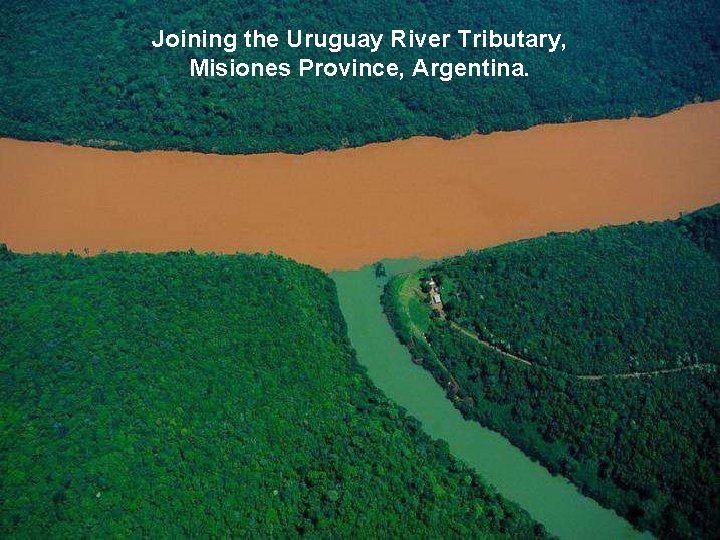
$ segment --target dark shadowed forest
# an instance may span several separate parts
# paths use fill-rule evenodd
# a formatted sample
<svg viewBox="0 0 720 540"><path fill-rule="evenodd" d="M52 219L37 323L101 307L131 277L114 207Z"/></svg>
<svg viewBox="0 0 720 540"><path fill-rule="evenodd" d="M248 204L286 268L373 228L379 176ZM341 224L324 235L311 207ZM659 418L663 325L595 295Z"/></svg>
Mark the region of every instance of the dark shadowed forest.
<svg viewBox="0 0 720 540"><path fill-rule="evenodd" d="M373 0L358 2L242 1L238 0L180 1L165 4L147 0L92 0L43 2L8 0L0 8L0 58L3 68L0 78L0 135L25 139L56 140L121 149L171 148L226 153L245 153L275 151L302 152L319 148L337 148L424 134L444 137L522 128L542 123L658 114L699 99L710 100L720 96L719 38L720 10L717 0L638 0L469 1ZM388 32L393 29L456 34L457 29L562 33L566 51L551 54L535 49L462 49L457 39L446 49L382 48L376 53L356 49L334 54L314 49L241 49L231 54L215 49L155 49L151 45L162 28L166 32L243 32L254 29L282 34L289 29L311 32ZM213 58L219 61L288 62L294 67L303 56L318 61L363 61L396 62L406 75L404 80L389 78L317 78L313 77L199 78L190 76L189 59ZM481 62L486 58L504 62L523 62L530 76L522 78L457 78L448 83L432 78L410 78L417 57L429 62Z"/></svg>

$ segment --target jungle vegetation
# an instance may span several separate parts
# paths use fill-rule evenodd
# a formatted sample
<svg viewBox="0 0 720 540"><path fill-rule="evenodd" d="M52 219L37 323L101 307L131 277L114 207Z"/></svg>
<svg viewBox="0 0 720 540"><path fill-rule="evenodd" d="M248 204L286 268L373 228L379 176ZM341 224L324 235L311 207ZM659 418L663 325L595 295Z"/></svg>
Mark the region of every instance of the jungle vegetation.
<svg viewBox="0 0 720 540"><path fill-rule="evenodd" d="M150 0L92 0L43 2L6 0L0 8L0 87L0 136L39 140L55 140L120 149L170 148L225 153L245 153L275 151L301 152L321 148L337 148L424 134L445 137L523 128L540 123L658 114L696 100L711 100L720 97L720 9L716 0L596 0L508 1L367 0L352 3L330 2L219 0L160 3ZM562 33L567 50L550 54L531 49L493 50L462 49L457 39L449 49L395 49L384 46L375 54L357 49L337 54L301 49L241 49L231 55L217 49L155 49L150 44L162 29L168 32L242 32L253 29L282 35L289 29L311 32L385 32L395 29L454 34L458 29ZM458 78L448 83L432 78L409 77L417 58L430 62L481 62L486 58L504 62L524 62L528 78ZM391 78L298 78L296 65L301 56L320 61L365 61L396 62L407 75L402 81ZM293 75L286 78L194 78L189 75L190 58L264 63L286 61L293 67Z"/></svg>
<svg viewBox="0 0 720 540"><path fill-rule="evenodd" d="M377 391L356 361L348 341L333 282L318 270L275 256L222 256L173 253L163 255L115 254L83 258L72 255L17 255L0 246L0 517L0 537L175 537L224 536L285 537L303 534L321 537L427 537L544 536L543 530L520 509L499 497L473 472L450 456L445 444L428 439L415 421Z"/></svg>
<svg viewBox="0 0 720 540"><path fill-rule="evenodd" d="M717 247L720 236L720 204L671 221L631 224L521 241L444 260L419 273L395 277L387 286L383 300L391 323L418 360L433 373L465 416L500 432L553 471L560 472L601 503L615 509L638 526L664 537L712 537L720 525L717 509L720 503L720 388L717 368L720 345L720 259ZM440 284L446 319L431 310L422 286L431 275Z"/></svg>

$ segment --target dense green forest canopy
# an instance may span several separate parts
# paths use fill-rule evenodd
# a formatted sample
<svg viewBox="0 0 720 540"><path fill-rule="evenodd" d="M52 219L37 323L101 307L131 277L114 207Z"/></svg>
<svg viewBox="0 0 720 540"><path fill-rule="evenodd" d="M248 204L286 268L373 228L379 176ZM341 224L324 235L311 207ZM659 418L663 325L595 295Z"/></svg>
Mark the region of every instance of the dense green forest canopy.
<svg viewBox="0 0 720 540"><path fill-rule="evenodd" d="M39 140L59 140L117 148L175 148L227 153L281 150L294 152L361 144L422 134L448 136L522 128L543 122L658 114L697 99L716 99L720 94L720 6L716 0L560 0L504 1L368 0L357 2L328 2L220 0L161 3L150 0L92 0L43 2L8 0L0 6L0 58L3 68L0 78L0 135ZM151 46L161 28L167 32L243 32L250 29L281 34L289 29L316 32L388 32L393 29L455 33L457 29L562 33L567 50L550 54L531 49L500 50L462 49L456 39L448 49L394 49L383 47L376 53L357 50L334 54L302 49L239 50L231 55L217 50L156 49ZM288 61L293 67L302 56L321 61L364 61L397 62L406 75L404 80L389 78L194 78L189 76L189 58L266 62ZM432 78L409 78L417 57L430 62L480 62L486 58L525 64L528 78L457 78L448 83Z"/></svg>
<svg viewBox="0 0 720 540"><path fill-rule="evenodd" d="M401 340L446 389L465 416L499 431L550 468L563 473L590 495L628 517L633 522L664 537L712 537L718 529L720 461L720 389L717 366L720 259L717 250L720 233L720 206L715 206L671 222L626 225L519 242L442 261L424 272L393 278L383 295L386 311ZM421 282L430 275L440 282L447 318L433 317ZM676 371L635 376L616 376L621 373L665 368ZM574 373L595 370L605 376L587 377ZM664 364L658 359L669 353L677 363ZM601 349L594 346L598 339L607 346Z"/></svg>
<svg viewBox="0 0 720 540"><path fill-rule="evenodd" d="M348 342L333 283L322 272L275 256L105 255L89 258L54 255L16 256L0 245L0 537L109 537L292 536L303 533L315 536L422 537L542 536L542 530L523 512L494 494L470 469L452 459L444 444L431 441L413 420L376 390L359 366Z"/></svg>
<svg viewBox="0 0 720 540"><path fill-rule="evenodd" d="M450 279L456 286L446 301L446 311L456 320L496 346L539 364L577 373L614 373L672 368L690 364L720 362L720 275L716 248L708 243L717 241L720 209L718 205L678 222L639 223L568 234L555 235L501 246L445 261L435 269L440 279ZM705 231L696 241L693 231ZM716 253L705 250L706 244Z"/></svg>

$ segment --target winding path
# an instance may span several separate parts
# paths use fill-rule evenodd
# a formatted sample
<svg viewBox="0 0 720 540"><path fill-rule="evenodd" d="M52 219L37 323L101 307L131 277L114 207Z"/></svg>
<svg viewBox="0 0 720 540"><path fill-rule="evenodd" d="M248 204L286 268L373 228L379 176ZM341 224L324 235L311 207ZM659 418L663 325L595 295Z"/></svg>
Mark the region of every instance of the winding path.
<svg viewBox="0 0 720 540"><path fill-rule="evenodd" d="M708 363L698 363L692 365L674 368L637 372L609 374L573 374L559 370L555 370L567 375L572 376L580 380L586 380L595 381L607 378L618 378L622 379L631 378L639 378L643 376L653 376L663 374L675 373L685 371L692 371L700 369L716 369L716 365ZM450 326L487 348L491 349L505 357L529 366L535 366L550 369L543 366L538 366L532 362L498 348L482 338L475 333L461 326L453 321L448 320Z"/></svg>

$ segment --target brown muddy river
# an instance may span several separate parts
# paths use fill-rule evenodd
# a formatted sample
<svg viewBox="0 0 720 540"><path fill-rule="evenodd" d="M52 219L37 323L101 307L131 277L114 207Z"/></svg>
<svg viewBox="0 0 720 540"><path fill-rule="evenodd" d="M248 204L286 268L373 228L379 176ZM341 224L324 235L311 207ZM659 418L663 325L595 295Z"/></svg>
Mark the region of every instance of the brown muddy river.
<svg viewBox="0 0 720 540"><path fill-rule="evenodd" d="M449 141L426 137L332 152L316 152L300 156L281 154L226 156L163 151L139 153L110 151L45 143L0 139L0 241L19 252L128 250L154 252L193 248L197 251L234 252L276 252L329 270L353 268L386 257L439 257L514 239L605 224L665 218L720 201L720 101L692 106L654 119L635 119L543 126L520 132L508 132Z"/></svg>

